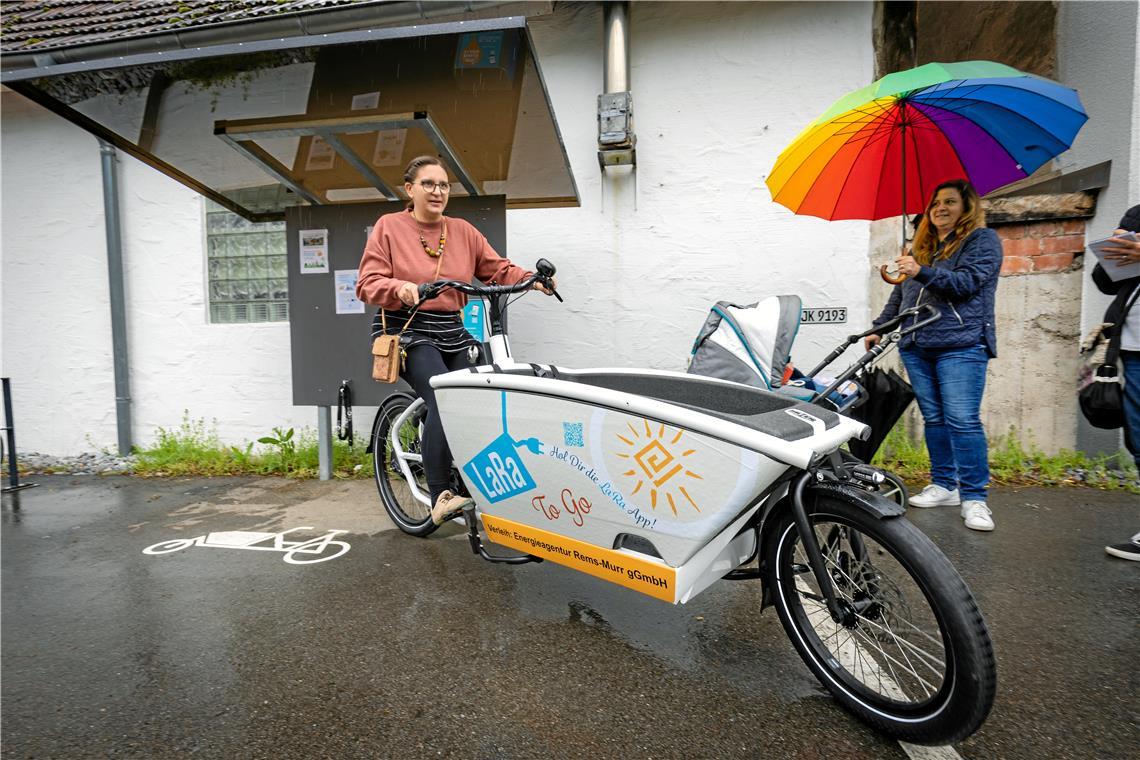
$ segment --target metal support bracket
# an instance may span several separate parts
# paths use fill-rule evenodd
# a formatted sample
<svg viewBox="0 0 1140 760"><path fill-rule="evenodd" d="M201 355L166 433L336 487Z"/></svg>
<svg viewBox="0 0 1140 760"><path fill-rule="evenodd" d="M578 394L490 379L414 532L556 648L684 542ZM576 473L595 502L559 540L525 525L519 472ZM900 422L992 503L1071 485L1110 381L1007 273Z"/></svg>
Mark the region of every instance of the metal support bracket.
<svg viewBox="0 0 1140 760"><path fill-rule="evenodd" d="M327 201L304 185L291 169L280 162L259 145L257 141L286 137L320 137L371 186L390 201L400 200L401 196L378 175L375 170L344 141L343 135L376 132L394 129L414 129L423 133L444 158L469 195L481 195L478 185L438 126L426 111L381 116L374 115L328 118L299 118L295 116L264 119L218 120L214 126L214 134L258 165L265 171L312 205L324 205Z"/></svg>

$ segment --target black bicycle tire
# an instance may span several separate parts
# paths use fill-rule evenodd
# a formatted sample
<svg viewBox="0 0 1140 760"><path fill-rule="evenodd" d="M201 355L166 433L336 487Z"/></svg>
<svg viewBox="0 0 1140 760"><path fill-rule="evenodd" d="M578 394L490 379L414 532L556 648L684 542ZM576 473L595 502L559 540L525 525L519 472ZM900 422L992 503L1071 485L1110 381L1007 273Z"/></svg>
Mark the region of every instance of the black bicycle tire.
<svg viewBox="0 0 1140 760"><path fill-rule="evenodd" d="M418 537L427 537L439 527L432 522L429 512L422 520L409 515L401 505L389 478L396 478L401 482L405 482L402 473L392 471L388 459L387 441L391 421L416 399L412 396L401 393L388 397L378 410L373 423L372 438L374 476L382 505L392 522L403 532Z"/></svg>
<svg viewBox="0 0 1140 760"><path fill-rule="evenodd" d="M838 702L857 717L890 736L915 744L946 744L960 740L975 732L984 722L992 708L996 687L996 663L985 621L969 589L937 545L904 518L881 519L843 501L821 498L809 516L814 524L829 519L869 537L886 549L923 592L926 602L939 626L948 665L943 687L926 703L906 710L851 683L858 680L846 671L809 625L794 586L792 558L799 536L789 511L785 511L767 537L765 549L766 567L764 578L783 626L802 660ZM794 598L798 609L789 608L789 598Z"/></svg>

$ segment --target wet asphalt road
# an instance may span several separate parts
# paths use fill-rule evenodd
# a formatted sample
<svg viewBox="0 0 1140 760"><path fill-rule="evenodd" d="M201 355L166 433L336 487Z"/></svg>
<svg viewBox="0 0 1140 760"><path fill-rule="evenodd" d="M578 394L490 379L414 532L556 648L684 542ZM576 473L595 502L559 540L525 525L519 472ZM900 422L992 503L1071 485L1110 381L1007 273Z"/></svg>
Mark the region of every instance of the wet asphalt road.
<svg viewBox="0 0 1140 760"><path fill-rule="evenodd" d="M688 605L674 607L551 564L501 567L474 558L456 524L423 541L400 534L383 515L370 482L38 476L40 487L2 497L2 737L4 757L347 757L906 758L903 748L867 728L835 705L794 653L772 609L760 615L758 584L719 582ZM955 509L911 510L910 518L944 549L974 590L995 638L1000 686L994 713L978 733L954 748L965 758L1136 758L1139 745L1140 564L1106 557L1102 546L1140 531L1140 496L1080 489L1000 489L990 495L998 530L988 535L965 530ZM343 530L352 550L322 564L288 565L282 553L194 547L156 557L141 551L156 542L222 531L277 531L300 526Z"/></svg>

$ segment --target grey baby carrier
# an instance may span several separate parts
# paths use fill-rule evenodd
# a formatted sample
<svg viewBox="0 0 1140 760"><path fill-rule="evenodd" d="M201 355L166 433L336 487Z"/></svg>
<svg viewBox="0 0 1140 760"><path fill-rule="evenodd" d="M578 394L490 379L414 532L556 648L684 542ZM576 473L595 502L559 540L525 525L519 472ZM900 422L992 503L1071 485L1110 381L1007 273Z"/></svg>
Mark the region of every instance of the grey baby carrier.
<svg viewBox="0 0 1140 760"><path fill-rule="evenodd" d="M688 372L737 382L769 390L779 389L801 321L801 298L793 295L780 295L766 298L754 304L743 306L724 301L717 302L712 308L694 343Z"/></svg>

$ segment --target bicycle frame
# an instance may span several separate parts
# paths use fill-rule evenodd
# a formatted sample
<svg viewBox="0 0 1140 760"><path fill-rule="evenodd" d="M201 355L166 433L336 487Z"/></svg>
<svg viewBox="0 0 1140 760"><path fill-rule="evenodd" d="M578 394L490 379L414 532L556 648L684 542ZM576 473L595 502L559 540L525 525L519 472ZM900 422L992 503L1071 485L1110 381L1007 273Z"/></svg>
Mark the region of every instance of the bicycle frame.
<svg viewBox="0 0 1140 760"><path fill-rule="evenodd" d="M547 558L673 603L683 603L757 554L760 518L787 497L792 476L814 465L820 453L834 451L842 442L869 432L865 425L836 415L823 419L826 412L797 401L755 392L754 403L773 405L771 413L788 412L809 434L804 441L784 439L777 430L788 418L773 419L774 430L755 429L656 398L639 396L589 381L589 375L601 372L617 382L682 383L718 395L740 391L736 383L678 373L613 369L571 372L515 362L502 323L502 303L491 301L490 365L433 378L451 447L479 506L467 520L473 551L492 561L504 561L486 551L476 529L480 521L493 541L526 553L512 562ZM650 478L655 511L658 488L675 516L680 502L702 512L690 491L696 484L668 486L676 468L667 473L651 471L671 456L659 436L668 428L673 444L683 439L694 448L677 456L708 456L704 473L686 470L691 478L732 484L703 502L708 517L694 536L656 534L658 518L641 508L623 510L626 526L590 519L597 529L574 537L560 534L553 522L572 513L579 529L585 528L587 514L599 500L598 488L621 508L627 500L614 482L598 483L594 467L580 466L578 476L589 470L585 479L549 494L537 491L528 496L530 510L496 504L506 478L529 480L531 486L567 477L558 469L583 458L563 450L531 464L533 478L521 460L505 450L491 453L483 470L474 461L486 442L476 440L487 419L472 419L467 411L489 409L488 389L500 397L502 433L508 440L507 394L523 407L516 414L530 420L575 414L554 409L584 408L607 409L618 425L658 427L654 451L638 460ZM388 435L394 458L415 500L430 507L429 498L417 485L410 466L422 460L418 454L404 450L399 431L423 406L419 399L398 415ZM451 403L449 397L469 391L481 393L480 401ZM538 442L531 453L545 453ZM543 433L543 440L554 440L553 433Z"/></svg>
<svg viewBox="0 0 1140 760"><path fill-rule="evenodd" d="M967 587L935 546L901 516L905 507L877 493L884 473L845 457L839 446L853 438L866 438L871 428L820 403L910 333L937 318L920 319L921 309L900 314L893 326L913 317L910 328L893 330L810 401L720 379L674 372L610 368L574 370L515 361L502 324L500 302L491 303L490 364L432 377L431 383L456 468L473 499L462 511L472 551L487 560L515 564L548 560L669 603L684 604L720 579L764 579L760 608L773 604L796 650L825 687L849 709L873 725L909 741L949 742L975 731L992 707L995 678L988 632ZM422 537L435 529L425 511L405 512L406 496L394 496L392 460L418 503L429 506L411 471L423 458L404 448L400 430L423 410L423 401L397 399L382 406L373 425L375 446L386 433L389 452L378 453L376 475L385 510L401 530ZM498 556L486 550L482 533L492 542L521 552L516 556ZM811 376L859 339L891 325L848 338ZM479 294L477 286L449 282L420 286L438 292L443 285ZM487 294L510 292L506 287L491 287Z"/></svg>
<svg viewBox="0 0 1140 760"><path fill-rule="evenodd" d="M448 439L478 508L466 516L472 550L489 560L519 562L549 559L674 603L683 603L756 555L764 517L778 504L789 504L802 531L807 527L804 489L818 482L874 489L884 476L866 465L850 466L829 457L844 441L870 433L864 424L836 415L825 424L821 407L761 393L748 401L792 416L811 430L807 437L799 441L679 406L674 401L631 394L590 380L590 376L607 375L610 383L683 383L712 395L740 392L736 383L678 373L613 369L570 371L515 362L503 323L503 295L490 298L490 364L433 378ZM507 395L524 407L516 414L531 421L559 415L564 405L608 410L627 426L658 426L678 440L684 435L737 464L736 469L709 476L735 484L734 489L713 498L716 519L702 528L694 541L653 533L658 521L640 508L626 513L635 523L625 531L615 524L580 539L548 530L525 509L496 505L503 480L513 476L529 486L566 476L541 464L533 477L512 449L493 452L482 466L475 461L487 442L470 437L470 430L487 429L488 389L500 394L502 434L496 438L514 442L508 433ZM430 497L419 488L410 465L423 461L419 454L404 450L399 431L423 409L418 398L397 417L388 436L394 458L413 498L430 508ZM599 497L581 495L598 482L579 482L575 488L557 489L558 499L539 492L531 496L532 506L549 521L576 509L583 529L582 503L590 510ZM931 318L887 335L814 398L821 400L878 358L903 336L938 318L936 312ZM831 615L841 618L813 535L802 537L821 588L827 591ZM477 531L480 521L494 542L525 552L521 559L490 555ZM682 497L700 512L692 496L682 486L679 491L662 492L675 516ZM653 508L664 481L654 478L656 462L639 463L652 482ZM849 337L813 374L819 371L869 332ZM885 518L902 512L892 506L876 504L867 508ZM880 332L922 312L918 307L875 329ZM602 489L622 503L626 499L608 479ZM429 289L447 286L478 292L477 287L453 282L422 287ZM448 399L457 393L466 399L454 404ZM654 451L660 462L673 455ZM560 450L559 456L582 458ZM649 546L649 553L633 548Z"/></svg>

